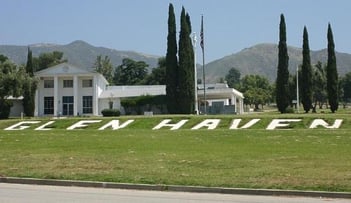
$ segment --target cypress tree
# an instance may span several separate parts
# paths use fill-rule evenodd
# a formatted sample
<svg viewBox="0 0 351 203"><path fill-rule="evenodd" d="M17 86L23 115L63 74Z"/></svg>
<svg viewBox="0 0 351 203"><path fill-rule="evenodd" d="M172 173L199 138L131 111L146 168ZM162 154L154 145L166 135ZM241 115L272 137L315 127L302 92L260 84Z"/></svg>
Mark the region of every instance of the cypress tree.
<svg viewBox="0 0 351 203"><path fill-rule="evenodd" d="M302 52L303 58L301 73L301 82L302 80L300 91L301 89L301 101L303 105L305 111L307 114L312 107L312 71L310 55L309 42L308 38L308 34L306 26L304 27L303 36L303 48Z"/></svg>
<svg viewBox="0 0 351 203"><path fill-rule="evenodd" d="M30 48L28 47L27 59L27 63L25 68L27 73L28 73L30 77L33 77L34 76L33 63L32 52Z"/></svg>
<svg viewBox="0 0 351 203"><path fill-rule="evenodd" d="M179 54L178 52L179 60L179 113L186 114L193 113L194 109L194 67L193 48L190 36L191 26L190 22L190 18L186 12L183 6L181 14L181 27L179 39Z"/></svg>
<svg viewBox="0 0 351 203"><path fill-rule="evenodd" d="M169 6L168 27L167 47L166 60L166 86L167 104L168 112L171 113L177 113L178 107L177 109L178 99L178 94L179 90L178 85L178 65L177 52L176 29L176 23L175 19L174 8L172 4L170 2Z"/></svg>
<svg viewBox="0 0 351 203"><path fill-rule="evenodd" d="M278 54L278 66L277 70L276 89L276 101L278 109L281 113L285 113L287 108L289 104L289 70L288 72L289 59L286 40L286 30L285 19L283 14L281 14L280 19L280 38L278 48L279 53Z"/></svg>
<svg viewBox="0 0 351 203"><path fill-rule="evenodd" d="M338 77L336 61L335 50L335 46L334 42L333 35L330 23L328 25L327 40L328 38L328 56L326 72L327 78L327 92L329 105L332 112L333 114L338 108Z"/></svg>
<svg viewBox="0 0 351 203"><path fill-rule="evenodd" d="M27 63L25 67L25 71L27 75L24 82L23 83L23 99L22 101L24 114L27 116L34 116L35 106L35 94L37 87L37 82L35 78L34 77L33 63L32 52L28 46L28 48Z"/></svg>

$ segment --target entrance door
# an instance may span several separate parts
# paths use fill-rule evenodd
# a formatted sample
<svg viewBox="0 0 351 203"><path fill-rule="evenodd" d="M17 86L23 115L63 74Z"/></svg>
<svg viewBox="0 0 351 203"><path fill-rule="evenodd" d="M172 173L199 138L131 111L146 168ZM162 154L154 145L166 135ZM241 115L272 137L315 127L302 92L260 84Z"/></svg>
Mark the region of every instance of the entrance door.
<svg viewBox="0 0 351 203"><path fill-rule="evenodd" d="M62 103L63 115L69 115L67 116L73 115L74 109L74 97L72 96L63 96L62 101L63 101Z"/></svg>

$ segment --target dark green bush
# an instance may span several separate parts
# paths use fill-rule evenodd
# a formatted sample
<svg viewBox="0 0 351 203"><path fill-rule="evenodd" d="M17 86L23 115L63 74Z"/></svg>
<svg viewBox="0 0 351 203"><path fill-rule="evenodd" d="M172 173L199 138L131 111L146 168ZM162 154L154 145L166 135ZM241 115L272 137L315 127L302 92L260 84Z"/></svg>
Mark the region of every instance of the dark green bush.
<svg viewBox="0 0 351 203"><path fill-rule="evenodd" d="M295 112L294 108L290 107L287 107L286 110L285 114L286 113L295 113Z"/></svg>
<svg viewBox="0 0 351 203"><path fill-rule="evenodd" d="M103 109L101 112L104 117L120 116L120 111L117 109Z"/></svg>
<svg viewBox="0 0 351 203"><path fill-rule="evenodd" d="M9 118L11 108L13 105L12 101L3 99L1 99L0 102L0 119L5 119Z"/></svg>
<svg viewBox="0 0 351 203"><path fill-rule="evenodd" d="M143 95L138 97L132 98L124 99L121 101L121 105L126 108L130 107L134 107L141 106L149 104L150 105L159 105L166 104L166 99L165 95L152 96L150 95Z"/></svg>

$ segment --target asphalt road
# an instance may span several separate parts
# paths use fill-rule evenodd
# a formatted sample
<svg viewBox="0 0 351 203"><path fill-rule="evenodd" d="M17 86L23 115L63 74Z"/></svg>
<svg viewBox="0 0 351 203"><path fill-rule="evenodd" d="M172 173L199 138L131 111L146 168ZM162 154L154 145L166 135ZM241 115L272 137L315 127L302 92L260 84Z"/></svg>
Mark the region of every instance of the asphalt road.
<svg viewBox="0 0 351 203"><path fill-rule="evenodd" d="M32 185L12 184L0 183L0 202L20 203L24 202L28 203L35 202L82 202L87 203L104 202L143 203L177 203L181 202L192 203L224 203L228 202L239 203L308 203L342 203L351 202L351 199L334 199L316 198L294 197L257 196L235 195L218 194L198 193L172 192L146 191L114 189L91 188L73 187L51 186Z"/></svg>

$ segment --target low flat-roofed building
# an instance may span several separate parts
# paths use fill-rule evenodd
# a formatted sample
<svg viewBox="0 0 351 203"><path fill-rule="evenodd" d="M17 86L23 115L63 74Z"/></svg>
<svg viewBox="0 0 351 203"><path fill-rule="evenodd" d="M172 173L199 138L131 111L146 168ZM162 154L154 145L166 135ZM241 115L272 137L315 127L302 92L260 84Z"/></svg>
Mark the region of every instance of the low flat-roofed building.
<svg viewBox="0 0 351 203"><path fill-rule="evenodd" d="M35 101L35 116L72 116L85 115L100 116L102 110L110 107L111 102L113 108L121 109L121 99L141 96L146 95L154 96L159 95L166 95L166 85L146 85L124 86L110 86L102 74L77 67L67 63L64 63L36 72L35 75L39 80ZM227 86L227 84L208 84L206 87L206 102L209 114L232 113L243 114L243 94L236 90ZM197 93L199 104L203 103L204 95L203 86L199 84ZM16 116L24 108L20 108L21 102L17 102L13 109L12 116Z"/></svg>

